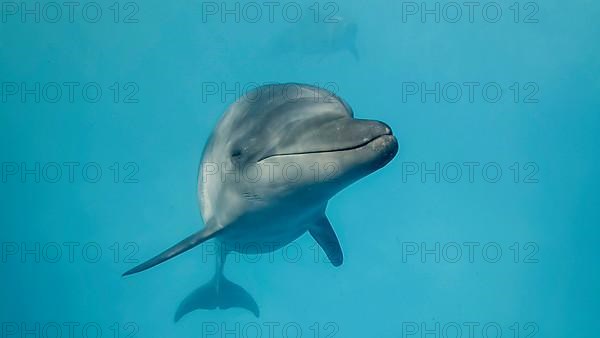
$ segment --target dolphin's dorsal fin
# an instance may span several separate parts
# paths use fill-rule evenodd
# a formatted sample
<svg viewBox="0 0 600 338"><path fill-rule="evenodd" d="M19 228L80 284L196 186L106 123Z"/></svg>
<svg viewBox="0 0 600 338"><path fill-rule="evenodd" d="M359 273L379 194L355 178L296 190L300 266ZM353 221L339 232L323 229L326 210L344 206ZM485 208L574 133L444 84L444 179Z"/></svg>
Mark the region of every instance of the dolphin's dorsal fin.
<svg viewBox="0 0 600 338"><path fill-rule="evenodd" d="M327 217L323 214L317 218L313 226L309 230L310 233L323 250L332 264L337 267L343 263L343 253L337 237Z"/></svg>

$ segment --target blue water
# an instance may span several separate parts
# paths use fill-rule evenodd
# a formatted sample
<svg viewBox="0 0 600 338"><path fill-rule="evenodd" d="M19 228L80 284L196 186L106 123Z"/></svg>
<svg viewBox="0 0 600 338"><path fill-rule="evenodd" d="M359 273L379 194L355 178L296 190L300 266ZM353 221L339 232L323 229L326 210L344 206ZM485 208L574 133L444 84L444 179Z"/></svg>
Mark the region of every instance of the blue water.
<svg viewBox="0 0 600 338"><path fill-rule="evenodd" d="M0 319L5 337L96 337L297 337L353 337L504 337L598 337L598 169L600 91L600 4L593 1L517 2L518 13L512 2L477 3L472 21L464 4L461 18L447 2L440 2L440 20L407 2L383 1L318 3L317 24L307 1L303 20L291 24L278 6L271 21L264 3L258 2L263 16L256 21L251 12L221 17L207 1L149 1L125 3L98 2L84 17L80 11L88 2L78 3L71 21L67 7L56 24L53 7L36 17L3 0L0 30L0 158L2 163L1 204ZM174 324L172 315L183 297L213 276L214 264L206 245L142 274L124 280L121 273L202 227L196 195L197 166L205 142L224 109L248 86L273 82L311 83L333 90L352 106L357 117L382 120L391 126L399 141L400 153L388 166L346 189L330 201L327 213L339 237L346 258L338 269L325 262L309 236L301 237L288 252L228 261L225 274L252 294L261 308L260 319L241 309L196 311ZM333 24L323 19L333 13L356 26L358 58L345 48L345 34L323 37ZM103 10L97 24L92 21L96 6ZM495 8L503 10L498 22L493 21ZM278 45L288 38L297 49Z"/></svg>

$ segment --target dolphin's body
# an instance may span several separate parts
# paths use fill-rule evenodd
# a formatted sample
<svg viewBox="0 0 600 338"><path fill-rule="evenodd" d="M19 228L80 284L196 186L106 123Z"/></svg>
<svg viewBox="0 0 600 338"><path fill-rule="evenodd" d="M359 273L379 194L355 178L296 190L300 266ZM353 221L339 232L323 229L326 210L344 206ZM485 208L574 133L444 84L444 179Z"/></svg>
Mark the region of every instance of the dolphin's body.
<svg viewBox="0 0 600 338"><path fill-rule="evenodd" d="M222 118L205 146L198 177L198 192L202 216L206 226L200 231L146 262L128 271L124 275L136 273L150 268L214 237L219 244L220 252L217 256L217 271L212 281L193 292L181 304L175 316L176 320L196 309L206 309L239 307L247 309L258 317L259 311L256 302L243 288L227 280L223 275L223 267L227 253L233 251L242 252L252 244L252 254L277 250L307 232L317 241L335 267L341 265L343 257L339 242L325 212L328 200L345 187L387 164L397 154L398 144L389 127L378 121L354 119L352 110L342 99L323 89L299 84L262 86L231 105Z"/></svg>

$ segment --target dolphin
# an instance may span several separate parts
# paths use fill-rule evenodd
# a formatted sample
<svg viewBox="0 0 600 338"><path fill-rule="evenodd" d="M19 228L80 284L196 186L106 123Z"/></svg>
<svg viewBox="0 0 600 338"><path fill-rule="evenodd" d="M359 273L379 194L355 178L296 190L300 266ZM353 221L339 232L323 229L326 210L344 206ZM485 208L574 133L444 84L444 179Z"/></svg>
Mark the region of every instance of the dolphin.
<svg viewBox="0 0 600 338"><path fill-rule="evenodd" d="M259 317L259 307L251 295L242 287L228 280L222 272L228 252L243 252L252 243L252 254L271 252L281 248L308 232L319 245L334 266L340 266L343 261L342 249L330 222L325 214L328 201L345 187L379 169L391 161L398 151L398 143L389 126L380 121L356 119L350 106L332 92L309 85L289 83L262 86L244 95L228 108L205 145L198 173L197 191L204 228L151 259L125 272L124 276L144 271L212 239L217 242L216 272L211 281L197 289L182 301L175 315L175 322L193 310L239 307L247 310Z"/></svg>

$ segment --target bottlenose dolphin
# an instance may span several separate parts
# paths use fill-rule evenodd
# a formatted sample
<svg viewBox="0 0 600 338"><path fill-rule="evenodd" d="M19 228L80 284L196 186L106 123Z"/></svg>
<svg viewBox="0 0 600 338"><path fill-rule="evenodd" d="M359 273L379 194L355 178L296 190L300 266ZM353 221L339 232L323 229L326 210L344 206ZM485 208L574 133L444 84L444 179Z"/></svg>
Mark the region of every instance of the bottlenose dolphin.
<svg viewBox="0 0 600 338"><path fill-rule="evenodd" d="M148 269L213 238L217 241L219 250L215 276L210 282L196 290L181 302L175 316L176 321L193 310L238 307L246 309L259 316L258 305L247 291L225 278L223 268L228 252L243 252L252 243L253 254L272 252L288 244L307 232L316 240L334 266L342 265L343 258L342 251L336 235L325 213L329 199L352 183L386 165L398 152L398 142L387 125L379 121L356 119L350 106L336 95L324 89L302 84L274 84L260 87L245 95L227 109L205 145L198 174L198 195L201 212L205 227L162 253L124 273L128 275Z"/></svg>

